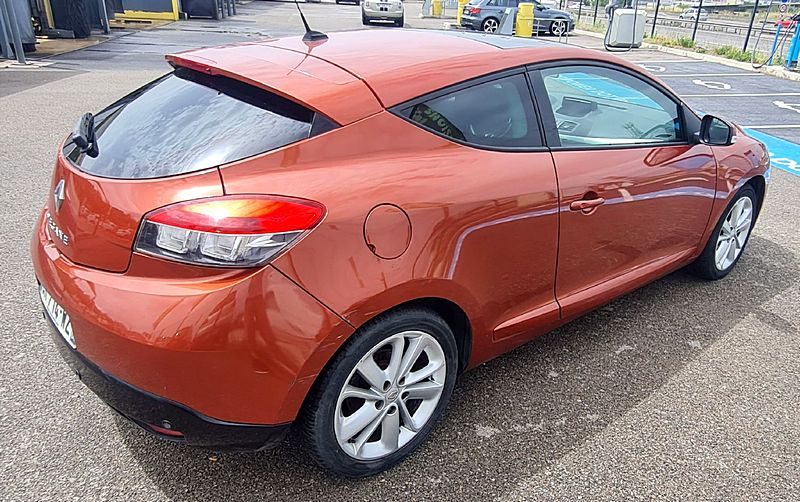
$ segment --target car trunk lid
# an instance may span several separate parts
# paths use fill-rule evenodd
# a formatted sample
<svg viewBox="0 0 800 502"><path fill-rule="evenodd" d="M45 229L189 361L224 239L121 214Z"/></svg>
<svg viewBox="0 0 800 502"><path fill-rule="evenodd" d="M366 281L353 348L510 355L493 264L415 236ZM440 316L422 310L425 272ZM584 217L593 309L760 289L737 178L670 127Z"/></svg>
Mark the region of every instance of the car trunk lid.
<svg viewBox="0 0 800 502"><path fill-rule="evenodd" d="M115 272L122 272L126 270L130 261L134 241L142 216L153 209L188 199L222 195L223 191L218 169L211 169L187 175L162 179L134 180L118 180L95 177L82 172L72 166L63 156L59 155L52 180L51 191L46 204L48 235L63 256L80 265Z"/></svg>

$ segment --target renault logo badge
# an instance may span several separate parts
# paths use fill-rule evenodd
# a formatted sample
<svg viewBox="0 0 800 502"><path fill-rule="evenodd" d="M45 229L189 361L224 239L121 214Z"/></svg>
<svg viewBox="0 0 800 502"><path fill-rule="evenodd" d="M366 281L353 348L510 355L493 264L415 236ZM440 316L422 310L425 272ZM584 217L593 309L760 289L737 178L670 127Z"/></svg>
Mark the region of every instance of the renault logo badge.
<svg viewBox="0 0 800 502"><path fill-rule="evenodd" d="M57 213L59 211L65 198L65 182L63 179L59 181L53 194L54 197L55 209Z"/></svg>

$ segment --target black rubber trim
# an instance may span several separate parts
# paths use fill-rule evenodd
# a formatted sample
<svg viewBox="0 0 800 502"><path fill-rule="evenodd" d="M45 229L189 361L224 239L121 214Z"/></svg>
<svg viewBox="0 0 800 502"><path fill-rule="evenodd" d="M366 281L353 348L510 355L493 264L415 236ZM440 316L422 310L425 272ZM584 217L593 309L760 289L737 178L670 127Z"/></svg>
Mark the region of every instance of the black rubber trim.
<svg viewBox="0 0 800 502"><path fill-rule="evenodd" d="M67 345L48 316L43 314L50 326L50 331L61 356L82 382L110 407L121 415L146 431L163 439L211 449L262 450L277 446L284 439L292 423L276 425L256 425L227 422L211 418L182 405L139 389L107 373L78 352ZM182 438L163 434L149 427L150 424L163 428L165 419L169 424L171 430L183 433Z"/></svg>

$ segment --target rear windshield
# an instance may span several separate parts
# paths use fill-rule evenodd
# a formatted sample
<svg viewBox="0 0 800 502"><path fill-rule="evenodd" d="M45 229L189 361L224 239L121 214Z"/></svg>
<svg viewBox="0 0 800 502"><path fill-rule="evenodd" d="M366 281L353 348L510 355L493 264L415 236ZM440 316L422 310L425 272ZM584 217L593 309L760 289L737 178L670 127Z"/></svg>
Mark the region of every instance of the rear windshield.
<svg viewBox="0 0 800 502"><path fill-rule="evenodd" d="M232 79L209 75L179 67L172 73L146 85L95 115L95 131L98 154L95 158L87 155L70 142L64 148L64 155L82 171L103 177L118 178L153 178L187 173L213 167L272 150L309 137L313 130L328 129L334 125L327 119L300 105L279 96Z"/></svg>

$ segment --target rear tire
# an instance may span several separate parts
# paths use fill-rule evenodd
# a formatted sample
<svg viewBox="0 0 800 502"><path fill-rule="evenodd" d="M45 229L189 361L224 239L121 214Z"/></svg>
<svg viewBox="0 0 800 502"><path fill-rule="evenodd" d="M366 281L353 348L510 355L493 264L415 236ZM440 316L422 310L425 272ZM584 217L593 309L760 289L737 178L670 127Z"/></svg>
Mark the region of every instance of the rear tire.
<svg viewBox="0 0 800 502"><path fill-rule="evenodd" d="M496 18L492 17L488 17L482 22L481 27L481 31L488 33L494 33L498 31L499 27L499 22Z"/></svg>
<svg viewBox="0 0 800 502"><path fill-rule="evenodd" d="M757 194L752 186L744 185L724 210L720 219L714 229L702 253L695 262L689 265L688 270L693 274L701 278L709 280L718 280L728 275L738 262L749 240L757 214L758 200Z"/></svg>
<svg viewBox="0 0 800 502"><path fill-rule="evenodd" d="M403 27L404 25L404 18L402 18L396 21L395 22L395 26L399 27Z"/></svg>
<svg viewBox="0 0 800 502"><path fill-rule="evenodd" d="M425 441L442 416L452 394L458 367L458 355L454 336L449 326L437 315L428 309L412 308L393 312L380 316L357 331L334 358L316 383L307 400L301 415L301 427L311 455L324 468L338 475L353 478L367 477L386 470L408 457Z"/></svg>
<svg viewBox="0 0 800 502"><path fill-rule="evenodd" d="M366 15L362 13L362 24L365 25L370 25L370 23L369 19Z"/></svg>

